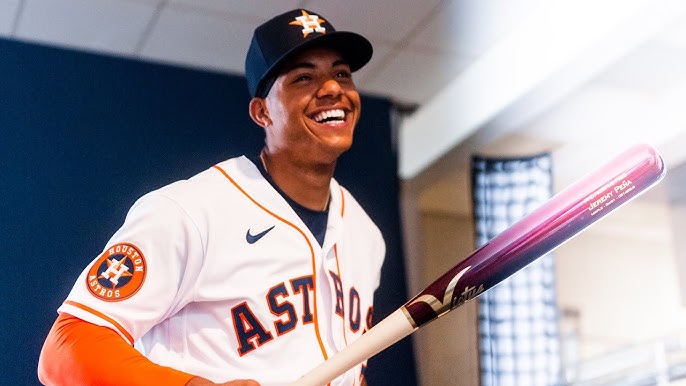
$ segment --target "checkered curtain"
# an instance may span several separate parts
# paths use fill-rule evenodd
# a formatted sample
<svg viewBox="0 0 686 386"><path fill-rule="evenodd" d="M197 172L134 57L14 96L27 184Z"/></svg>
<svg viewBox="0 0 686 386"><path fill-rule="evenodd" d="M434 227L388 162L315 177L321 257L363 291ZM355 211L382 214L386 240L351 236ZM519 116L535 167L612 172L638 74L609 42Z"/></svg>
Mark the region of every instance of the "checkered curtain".
<svg viewBox="0 0 686 386"><path fill-rule="evenodd" d="M552 253L540 258L483 294L479 299L479 320L481 367L481 386L549 386L561 384L561 366L558 327L558 310L556 300L554 261ZM477 157L472 158L472 187L477 245L482 245L549 199L552 193L551 158L548 153L532 157L512 159L492 159Z"/></svg>

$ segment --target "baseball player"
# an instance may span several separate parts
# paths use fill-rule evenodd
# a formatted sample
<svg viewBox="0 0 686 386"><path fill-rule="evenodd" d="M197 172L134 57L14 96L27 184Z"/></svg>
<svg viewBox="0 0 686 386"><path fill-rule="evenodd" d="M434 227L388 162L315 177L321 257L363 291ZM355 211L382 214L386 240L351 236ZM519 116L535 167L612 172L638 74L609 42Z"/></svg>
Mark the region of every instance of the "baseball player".
<svg viewBox="0 0 686 386"><path fill-rule="evenodd" d="M350 147L362 104L350 74L365 65L373 55L370 43L357 33L338 31L318 13L300 9L279 15L256 28L246 59L246 76L252 99L249 106L250 117L265 130L265 145L260 154L241 156L220 163L186 180L179 181L142 196L131 208L121 228L109 240L103 250L81 273L68 297L58 309L58 317L45 342L38 365L39 378L44 384L155 385L283 385L293 381L362 335L371 326L373 293L378 286L386 246L379 230L347 190L332 179L338 157ZM337 378L331 385L364 385L364 364Z"/></svg>

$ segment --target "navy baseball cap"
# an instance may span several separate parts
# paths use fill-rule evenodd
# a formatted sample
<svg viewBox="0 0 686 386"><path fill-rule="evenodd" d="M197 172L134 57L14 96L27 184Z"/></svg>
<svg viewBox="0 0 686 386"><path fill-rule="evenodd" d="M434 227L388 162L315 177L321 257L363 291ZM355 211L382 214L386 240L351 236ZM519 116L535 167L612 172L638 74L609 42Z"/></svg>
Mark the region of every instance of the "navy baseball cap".
<svg viewBox="0 0 686 386"><path fill-rule="evenodd" d="M308 48L317 47L328 47L338 51L349 65L352 71L356 71L362 67L371 59L373 51L371 43L361 35L352 32L342 31L336 31L332 25L318 14L304 9L296 9L277 16L259 26L255 30L246 58L245 71L249 92L252 97L265 97L268 93L279 74L279 68L286 60Z"/></svg>

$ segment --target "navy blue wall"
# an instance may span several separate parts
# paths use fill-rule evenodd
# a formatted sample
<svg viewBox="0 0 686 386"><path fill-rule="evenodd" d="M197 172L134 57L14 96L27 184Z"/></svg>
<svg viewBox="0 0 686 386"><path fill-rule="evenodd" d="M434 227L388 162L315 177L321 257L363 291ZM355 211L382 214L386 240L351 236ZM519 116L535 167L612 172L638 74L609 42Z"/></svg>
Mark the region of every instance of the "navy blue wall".
<svg viewBox="0 0 686 386"><path fill-rule="evenodd" d="M247 113L248 96L244 78L46 47L0 39L0 285L0 353L0 385L37 385L36 364L42 343L56 315L56 309L68 293L79 272L101 249L112 233L120 226L130 205L142 194L178 179L188 177L226 158L259 149L263 141L262 130L252 123ZM363 113L353 148L341 158L336 178L352 191L384 232L388 245L388 254L376 303L377 319L390 313L407 299L399 228L397 162L391 143L390 102L381 98L363 97ZM369 385L414 385L416 380L410 339L406 339L369 361Z"/></svg>

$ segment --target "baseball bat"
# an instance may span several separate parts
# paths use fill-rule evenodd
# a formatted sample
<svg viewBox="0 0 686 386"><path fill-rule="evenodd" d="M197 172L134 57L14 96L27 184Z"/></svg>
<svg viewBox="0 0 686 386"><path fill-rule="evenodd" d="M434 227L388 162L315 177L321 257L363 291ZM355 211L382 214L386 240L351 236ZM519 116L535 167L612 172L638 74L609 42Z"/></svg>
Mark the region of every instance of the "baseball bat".
<svg viewBox="0 0 686 386"><path fill-rule="evenodd" d="M554 196L538 208L493 238L443 275L421 292L368 331L355 341L294 382L290 386L322 386L435 319L471 300L537 259L561 245L597 221L652 187L665 176L664 162L655 149L648 145L642 144L633 146L601 167L583 177Z"/></svg>

